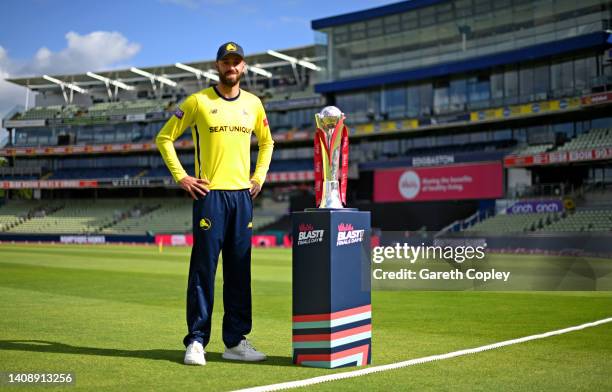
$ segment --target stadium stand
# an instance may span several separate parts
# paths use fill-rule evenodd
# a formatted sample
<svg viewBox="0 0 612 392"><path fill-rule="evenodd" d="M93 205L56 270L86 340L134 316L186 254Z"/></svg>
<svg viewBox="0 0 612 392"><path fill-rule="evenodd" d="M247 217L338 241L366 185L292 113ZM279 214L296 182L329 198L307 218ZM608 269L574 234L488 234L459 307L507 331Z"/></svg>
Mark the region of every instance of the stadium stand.
<svg viewBox="0 0 612 392"><path fill-rule="evenodd" d="M146 174L146 177L150 177L154 178L161 177L171 177L171 175L167 168L164 166L165 167L160 167L149 169Z"/></svg>
<svg viewBox="0 0 612 392"><path fill-rule="evenodd" d="M15 200L0 206L0 232L9 230L12 227L28 219L32 215L41 209L46 203L42 202L38 202Z"/></svg>
<svg viewBox="0 0 612 392"><path fill-rule="evenodd" d="M102 234L139 234L154 233L177 234L189 233L192 228L192 202L188 199L183 198L181 199L153 199L141 202L150 209L142 213L130 215L127 218L101 230ZM254 211L253 230L255 231L278 220L288 213L288 203L282 203L274 202L267 198L262 198L259 206L254 207Z"/></svg>
<svg viewBox="0 0 612 392"><path fill-rule="evenodd" d="M89 107L85 116L93 117L112 116L123 116L131 114L144 114L154 112L163 112L169 103L162 100L139 100L135 101L107 102L95 104Z"/></svg>
<svg viewBox="0 0 612 392"><path fill-rule="evenodd" d="M586 186L584 191L582 195L584 206L594 208L605 208L612 209L612 186L609 184L594 183Z"/></svg>
<svg viewBox="0 0 612 392"><path fill-rule="evenodd" d="M53 172L49 179L91 179L114 178L129 178L137 176L143 172L143 168L131 167L125 168L99 168L77 169L61 169Z"/></svg>
<svg viewBox="0 0 612 392"><path fill-rule="evenodd" d="M160 233L169 234L182 234L191 232L192 226L191 218L192 206L191 200L186 198L176 198L118 199L114 198L97 200L79 199L48 201L11 201L0 206L0 232L10 233L65 234L111 234L140 235ZM265 226L275 222L288 214L289 202L277 202L263 196L254 209L253 231L256 231Z"/></svg>
<svg viewBox="0 0 612 392"><path fill-rule="evenodd" d="M294 171L305 170L312 170L313 164L313 159L279 159L277 160L273 160L270 165L270 172Z"/></svg>
<svg viewBox="0 0 612 392"><path fill-rule="evenodd" d="M463 231L469 232L477 232L499 234L530 232L534 231L541 232L612 232L612 192L605 190L588 190L579 191L578 204L577 208L558 213L544 213L512 214L500 213L494 216L476 223Z"/></svg>
<svg viewBox="0 0 612 392"><path fill-rule="evenodd" d="M89 234L98 232L100 228L122 218L125 213L137 205L137 200L108 199L100 200L73 199L68 201L54 201L44 205L44 209L40 209L18 224L4 231L11 233L44 233Z"/></svg>
<svg viewBox="0 0 612 392"><path fill-rule="evenodd" d="M142 203L149 209L141 212L129 214L125 219L120 221L101 230L101 234L137 234L142 235L148 232L154 233L177 234L190 232L192 227L191 215L192 207L192 203L187 199L153 199Z"/></svg>
<svg viewBox="0 0 612 392"><path fill-rule="evenodd" d="M561 215L548 213L535 213L533 214L498 214L488 219L481 221L466 229L465 232L483 232L493 234L502 234L517 233L533 231L540 229L548 228L548 225L561 219Z"/></svg>
<svg viewBox="0 0 612 392"><path fill-rule="evenodd" d="M554 146L554 144L550 143L547 144L531 145L530 145L522 147L517 149L512 152L513 155L527 155L536 154L544 152L551 150Z"/></svg>
<svg viewBox="0 0 612 392"><path fill-rule="evenodd" d="M281 220L286 216L288 216L289 210L289 201L276 201L270 198L263 197L261 200L259 205L254 207L253 230L256 232Z"/></svg>
<svg viewBox="0 0 612 392"><path fill-rule="evenodd" d="M61 105L51 105L53 106L39 107L37 106L30 109L23 113L18 119L25 120L33 120L50 119L60 115L62 109Z"/></svg>
<svg viewBox="0 0 612 392"><path fill-rule="evenodd" d="M541 228L540 231L553 232L581 232L585 231L589 232L612 231L612 209L605 209L577 209L575 212L568 214L566 218L558 220L545 227Z"/></svg>
<svg viewBox="0 0 612 392"><path fill-rule="evenodd" d="M73 120L67 122L70 124L79 124L79 119L84 119L98 117L123 116L135 114L143 114L164 112L174 104L174 101L159 99L141 99L139 100L134 100L115 102L103 102L94 104L88 107L73 104L44 106L35 106L22 113L19 113L11 119L18 120L41 120L58 119Z"/></svg>
<svg viewBox="0 0 612 392"><path fill-rule="evenodd" d="M581 134L557 149L560 151L567 151L581 149L586 149L612 146L612 129L608 128L602 128L598 129L591 129L589 132Z"/></svg>

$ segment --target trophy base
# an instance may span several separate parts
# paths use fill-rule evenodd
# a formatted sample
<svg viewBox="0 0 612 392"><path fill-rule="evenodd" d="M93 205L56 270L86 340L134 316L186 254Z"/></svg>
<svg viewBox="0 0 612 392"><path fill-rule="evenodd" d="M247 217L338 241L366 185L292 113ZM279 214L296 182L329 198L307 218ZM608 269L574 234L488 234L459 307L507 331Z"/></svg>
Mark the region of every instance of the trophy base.
<svg viewBox="0 0 612 392"><path fill-rule="evenodd" d="M339 185L339 181L324 181L323 186L323 193L321 201L319 208L334 209L342 209L344 208L340 199Z"/></svg>
<svg viewBox="0 0 612 392"><path fill-rule="evenodd" d="M305 208L304 211L307 212L317 212L317 211L321 212L339 210L336 208ZM343 207L342 210L345 211L360 211L356 208L351 208Z"/></svg>
<svg viewBox="0 0 612 392"><path fill-rule="evenodd" d="M293 363L300 366L326 368L334 368L350 366L364 366L370 364L372 355L371 324L371 228L369 212L354 212L349 209L335 210L312 209L316 211L292 213L292 315L292 338ZM309 237L311 232L321 233L319 238ZM352 235L360 232L364 234Z"/></svg>

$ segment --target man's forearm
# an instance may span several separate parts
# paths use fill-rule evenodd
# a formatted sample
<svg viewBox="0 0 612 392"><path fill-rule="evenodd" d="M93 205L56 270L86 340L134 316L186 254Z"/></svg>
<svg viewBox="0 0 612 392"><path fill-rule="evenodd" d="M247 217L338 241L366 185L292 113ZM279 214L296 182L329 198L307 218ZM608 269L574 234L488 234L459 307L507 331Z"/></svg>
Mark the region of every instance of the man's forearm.
<svg viewBox="0 0 612 392"><path fill-rule="evenodd" d="M188 175L181 164L177 154L172 140L160 134L156 139L156 144L168 169L172 175L175 181L178 182L182 179Z"/></svg>
<svg viewBox="0 0 612 392"><path fill-rule="evenodd" d="M266 175L271 161L274 143L271 141L266 143L262 143L259 147L258 156L254 173L252 179L262 186L265 181Z"/></svg>

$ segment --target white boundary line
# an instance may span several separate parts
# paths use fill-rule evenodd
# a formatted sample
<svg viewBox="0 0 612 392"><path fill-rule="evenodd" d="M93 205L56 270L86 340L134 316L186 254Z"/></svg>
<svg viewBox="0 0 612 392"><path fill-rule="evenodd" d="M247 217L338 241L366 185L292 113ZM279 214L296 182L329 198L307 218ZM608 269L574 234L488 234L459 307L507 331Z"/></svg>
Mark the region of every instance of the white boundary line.
<svg viewBox="0 0 612 392"><path fill-rule="evenodd" d="M434 361L453 358L465 355L472 354L507 346L577 331L596 326L612 322L612 317L562 329L500 342L474 348L466 349L443 354L434 355L390 364L375 366L359 370L332 374L306 379L262 386L238 390L237 392L255 392L274 391L302 387L319 383L357 377L379 372L401 368Z"/></svg>

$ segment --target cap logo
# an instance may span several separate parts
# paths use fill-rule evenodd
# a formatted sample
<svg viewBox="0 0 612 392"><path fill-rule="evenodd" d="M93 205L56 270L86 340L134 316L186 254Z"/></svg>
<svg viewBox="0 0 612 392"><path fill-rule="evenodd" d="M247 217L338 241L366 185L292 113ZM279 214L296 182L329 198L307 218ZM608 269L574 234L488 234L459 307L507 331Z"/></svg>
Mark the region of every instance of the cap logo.
<svg viewBox="0 0 612 392"><path fill-rule="evenodd" d="M237 47L232 43L230 43L226 45L226 50L229 51L236 51L237 49Z"/></svg>

